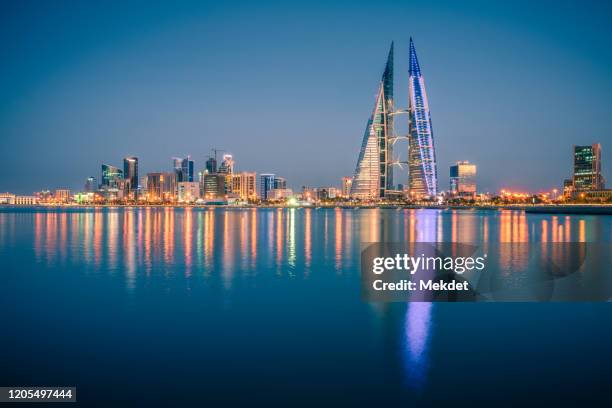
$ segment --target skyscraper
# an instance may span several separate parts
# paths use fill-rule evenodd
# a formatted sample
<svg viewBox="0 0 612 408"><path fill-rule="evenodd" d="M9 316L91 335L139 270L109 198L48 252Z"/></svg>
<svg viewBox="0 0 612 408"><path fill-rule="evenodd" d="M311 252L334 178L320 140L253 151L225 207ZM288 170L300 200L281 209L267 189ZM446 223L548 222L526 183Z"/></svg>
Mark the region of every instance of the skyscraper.
<svg viewBox="0 0 612 408"><path fill-rule="evenodd" d="M273 183L273 189L286 189L287 187L287 182L285 178L283 177L276 177L275 175Z"/></svg>
<svg viewBox="0 0 612 408"><path fill-rule="evenodd" d="M210 158L206 161L206 165L205 165L207 173L210 174L215 174L217 171L217 162L215 158L213 157L208 157Z"/></svg>
<svg viewBox="0 0 612 408"><path fill-rule="evenodd" d="M476 194L477 189L476 176L477 169L475 164L471 164L467 161L461 161L450 167L450 191L453 196L466 197L473 198Z"/></svg>
<svg viewBox="0 0 612 408"><path fill-rule="evenodd" d="M183 161L183 171L186 176L187 179L183 181L193 182L194 180L194 162L191 158L191 156L187 156Z"/></svg>
<svg viewBox="0 0 612 408"><path fill-rule="evenodd" d="M351 188L351 196L364 199L370 199L381 198L385 196L385 191L393 188L391 157L392 150L390 141L393 131L392 115L393 111L393 60L394 46L392 42L386 64L376 97L374 109L367 122Z"/></svg>
<svg viewBox="0 0 612 408"><path fill-rule="evenodd" d="M231 189L232 193L236 194L243 200L252 199L256 198L256 173L252 172L244 172L240 173L235 173L231 175L232 185Z"/></svg>
<svg viewBox="0 0 612 408"><path fill-rule="evenodd" d="M409 184L410 192L417 197L426 196L434 197L438 192L438 183L436 159L432 126L424 79L422 75L412 38L410 38L409 85L409 153L408 157L409 175Z"/></svg>
<svg viewBox="0 0 612 408"><path fill-rule="evenodd" d="M148 173L146 183L147 187L148 201L152 202L169 201L173 200L176 187L175 174L171 172L169 173Z"/></svg>
<svg viewBox="0 0 612 408"><path fill-rule="evenodd" d="M127 187L127 193L137 200L139 178L138 175L138 158L133 156L129 156L124 158L123 165L124 166L123 173L124 178L128 182Z"/></svg>
<svg viewBox="0 0 612 408"><path fill-rule="evenodd" d="M574 165L573 186L575 192L584 191L603 190L605 186L603 177L601 173L601 146L598 142L592 145L582 146L574 146Z"/></svg>
<svg viewBox="0 0 612 408"><path fill-rule="evenodd" d="M259 194L261 199L266 200L271 198L271 192L274 188L274 182L275 174L261 174L260 177Z"/></svg>
<svg viewBox="0 0 612 408"><path fill-rule="evenodd" d="M203 190L203 197L208 200L220 198L224 196L225 192L225 181L226 177L224 175L216 174L205 174L203 182L204 183Z"/></svg>
<svg viewBox="0 0 612 408"><path fill-rule="evenodd" d="M234 171L234 160L232 155L230 154L224 154L222 162L220 167L219 165L218 173L223 174L232 174Z"/></svg>
<svg viewBox="0 0 612 408"><path fill-rule="evenodd" d="M194 162L189 155L185 158L173 158L173 164L174 170L176 177L177 182L194 182Z"/></svg>
<svg viewBox="0 0 612 408"><path fill-rule="evenodd" d="M91 176L87 178L85 184L85 192L93 192L97 191L98 187L96 178L93 176Z"/></svg>
<svg viewBox="0 0 612 408"><path fill-rule="evenodd" d="M353 181L351 177L342 177L342 193L343 197L349 197L351 189L352 181Z"/></svg>
<svg viewBox="0 0 612 408"><path fill-rule="evenodd" d="M101 167L102 178L101 179L101 188L118 188L119 180L123 179L123 174L122 170L117 167L110 165L106 164L102 164Z"/></svg>

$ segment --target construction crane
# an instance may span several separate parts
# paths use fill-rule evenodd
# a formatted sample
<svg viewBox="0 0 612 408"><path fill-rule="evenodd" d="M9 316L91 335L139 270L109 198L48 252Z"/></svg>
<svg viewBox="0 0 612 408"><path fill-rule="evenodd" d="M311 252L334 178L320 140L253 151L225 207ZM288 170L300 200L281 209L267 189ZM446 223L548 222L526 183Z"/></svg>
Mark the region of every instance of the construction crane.
<svg viewBox="0 0 612 408"><path fill-rule="evenodd" d="M222 149L212 148L211 150L214 154L214 156L209 156L209 158L210 158L214 157L215 161L217 161L217 153L219 152L223 152L226 150Z"/></svg>

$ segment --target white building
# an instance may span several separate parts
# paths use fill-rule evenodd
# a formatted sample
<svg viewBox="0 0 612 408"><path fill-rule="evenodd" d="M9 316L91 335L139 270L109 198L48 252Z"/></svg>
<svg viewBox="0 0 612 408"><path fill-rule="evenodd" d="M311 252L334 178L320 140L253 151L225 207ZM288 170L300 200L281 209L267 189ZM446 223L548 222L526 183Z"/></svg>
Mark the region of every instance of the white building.
<svg viewBox="0 0 612 408"><path fill-rule="evenodd" d="M35 196L15 196L15 205L35 205L39 202Z"/></svg>
<svg viewBox="0 0 612 408"><path fill-rule="evenodd" d="M180 182L177 184L178 196L178 201L184 203L192 203L200 198L200 190L198 182Z"/></svg>
<svg viewBox="0 0 612 408"><path fill-rule="evenodd" d="M292 189L288 189L286 188L284 189L273 189L271 192L271 198L275 200L278 200L288 198L293 196L294 194Z"/></svg>
<svg viewBox="0 0 612 408"><path fill-rule="evenodd" d="M8 193L0 193L0 204L5 204L14 205L15 203L15 195L7 192Z"/></svg>

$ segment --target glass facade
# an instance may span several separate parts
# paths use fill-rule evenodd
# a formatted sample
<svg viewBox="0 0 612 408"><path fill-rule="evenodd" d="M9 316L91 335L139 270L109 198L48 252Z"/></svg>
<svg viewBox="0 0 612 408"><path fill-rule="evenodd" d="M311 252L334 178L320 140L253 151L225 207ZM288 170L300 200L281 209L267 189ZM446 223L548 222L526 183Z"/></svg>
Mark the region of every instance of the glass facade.
<svg viewBox="0 0 612 408"><path fill-rule="evenodd" d="M584 146L574 146L574 168L573 183L574 191L582 191L603 190L605 187L603 177L601 173L601 148L600 144L595 144Z"/></svg>
<svg viewBox="0 0 612 408"><path fill-rule="evenodd" d="M477 189L476 179L477 169L475 164L471 164L465 160L461 162L458 162L454 165L450 167L450 191L453 196L468 197L473 197L476 195Z"/></svg>
<svg viewBox="0 0 612 408"><path fill-rule="evenodd" d="M133 193L133 198L137 198L139 177L138 176L138 158L132 156L130 157L125 157L123 163L124 167L123 172L125 180L128 182L127 186L128 194Z"/></svg>
<svg viewBox="0 0 612 408"><path fill-rule="evenodd" d="M147 183L146 181L148 200L151 201L169 201L173 200L176 187L176 177L175 173L147 173Z"/></svg>
<svg viewBox="0 0 612 408"><path fill-rule="evenodd" d="M194 182L194 162L191 158L191 156L187 156L186 158L173 158L173 165L176 176L176 182Z"/></svg>
<svg viewBox="0 0 612 408"><path fill-rule="evenodd" d="M393 127L392 119L393 105L393 57L394 47L392 42L383 76L377 94L374 110L367 122L358 159L351 186L350 195L355 198L372 199L385 197L386 189L393 189L393 181L391 159L392 155L390 139Z"/></svg>
<svg viewBox="0 0 612 408"><path fill-rule="evenodd" d="M117 167L110 165L102 164L101 169L102 174L101 183L102 187L113 188L118 188L119 180L123 179L123 171Z"/></svg>
<svg viewBox="0 0 612 408"><path fill-rule="evenodd" d="M96 178L92 176L91 176L87 178L85 184L85 192L94 192L98 190L98 187Z"/></svg>
<svg viewBox="0 0 612 408"><path fill-rule="evenodd" d="M267 200L272 198L272 192L274 188L274 184L275 174L261 174L260 176L259 195L262 200Z"/></svg>
<svg viewBox="0 0 612 408"><path fill-rule="evenodd" d="M436 159L432 126L424 79L421 72L413 41L410 38L409 94L409 153L408 157L409 167L409 186L411 194L417 197L427 196L432 197L438 194L438 181Z"/></svg>
<svg viewBox="0 0 612 408"><path fill-rule="evenodd" d="M215 158L214 157L210 157L206 162L206 170L208 174L213 174L217 172L217 162Z"/></svg>

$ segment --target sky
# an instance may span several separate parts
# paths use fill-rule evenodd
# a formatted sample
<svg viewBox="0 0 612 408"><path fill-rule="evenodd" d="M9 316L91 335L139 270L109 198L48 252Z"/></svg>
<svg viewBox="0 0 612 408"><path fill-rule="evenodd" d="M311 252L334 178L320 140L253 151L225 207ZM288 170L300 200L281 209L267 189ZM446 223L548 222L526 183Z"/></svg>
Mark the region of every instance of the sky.
<svg viewBox="0 0 612 408"><path fill-rule="evenodd" d="M460 159L477 163L479 191L497 191L503 188L537 192L558 188L571 173L573 144L602 143L604 175L612 186L612 22L612 7L608 2L568 1L397 1L288 2L124 1L0 1L0 190L23 194L64 187L79 191L90 174L99 178L102 162L122 167L123 156L139 156L141 173L171 170L171 157L191 154L199 171L214 147L233 154L237 171L271 172L287 178L289 186L339 186L341 177L352 175L390 43L395 40L395 96L397 108L407 107L409 37L413 37L427 88L435 139L441 190L448 189L449 166ZM397 133L406 133L405 115L397 118ZM396 182L407 182L406 170L395 170ZM408 145L400 141L395 145L398 156L404 156Z"/></svg>

